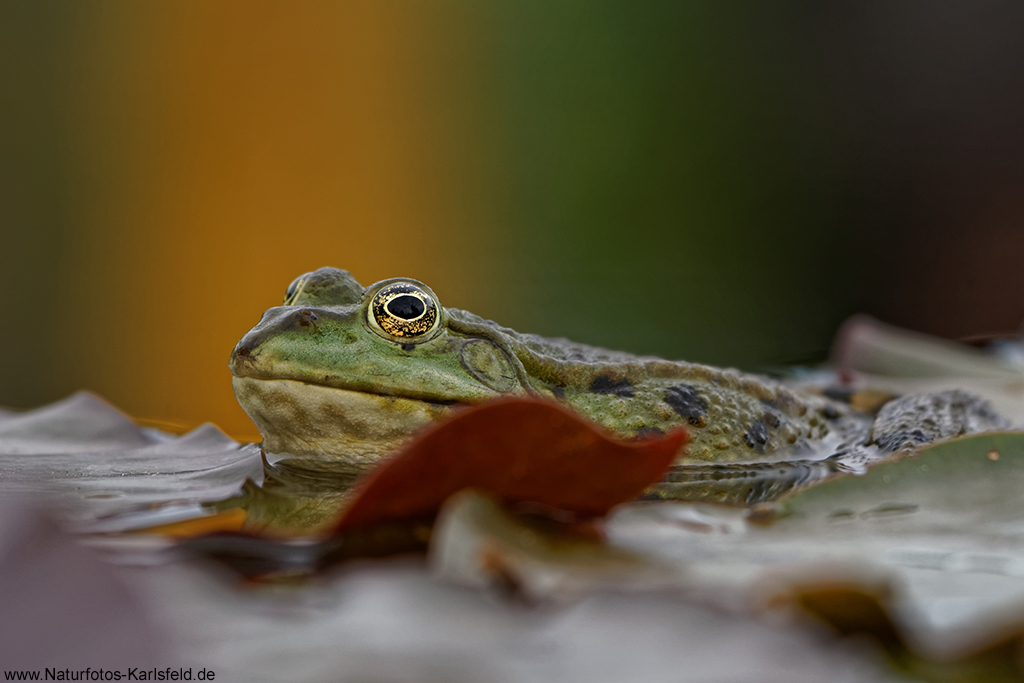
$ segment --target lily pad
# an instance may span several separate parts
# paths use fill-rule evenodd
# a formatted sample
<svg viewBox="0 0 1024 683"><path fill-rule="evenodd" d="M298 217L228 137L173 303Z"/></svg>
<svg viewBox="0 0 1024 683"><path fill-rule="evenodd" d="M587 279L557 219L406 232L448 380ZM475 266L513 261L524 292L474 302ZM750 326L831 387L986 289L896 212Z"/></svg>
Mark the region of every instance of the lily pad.
<svg viewBox="0 0 1024 683"><path fill-rule="evenodd" d="M896 669L917 680L939 683L1009 683L1024 680L1024 664L1019 656L1024 642L1024 622L996 633L986 633L983 628L976 643L966 646L923 647L914 644L914 633L905 634L906 628L891 613L889 603L890 591L886 585L873 585L869 582L848 584L833 577L822 582L796 583L788 589L789 595L774 597L775 602L786 601L830 627L837 635L874 641Z"/></svg>
<svg viewBox="0 0 1024 683"><path fill-rule="evenodd" d="M495 588L515 599L530 604L565 603L601 589L645 591L681 586L682 579L672 566L653 561L650 557L610 546L598 534L584 534L548 519L513 515L487 495L470 489L453 495L443 507L431 536L429 559L436 575L466 585Z"/></svg>
<svg viewBox="0 0 1024 683"><path fill-rule="evenodd" d="M1004 534L1006 522L1024 520L1024 432L1005 432L968 436L929 446L893 461L877 464L862 476L846 475L792 495L783 502L785 514L831 522L891 518L890 528L927 530L932 532Z"/></svg>
<svg viewBox="0 0 1024 683"><path fill-rule="evenodd" d="M262 464L259 448L234 441L212 425L203 425L181 437L138 427L129 417L92 394L80 392L62 401L39 409L6 416L0 423L0 491L49 496L54 505L64 510L73 525L82 530L112 532L209 514L200 504L222 500L238 492L245 480L262 481Z"/></svg>
<svg viewBox="0 0 1024 683"><path fill-rule="evenodd" d="M832 358L841 375L856 388L874 391L884 390L896 394L926 393L960 388L989 400L997 412L1018 425L1024 424L1024 367L1020 342L1006 342L987 352L959 343L890 326L866 316L858 315L845 322L836 337L832 350Z"/></svg>
<svg viewBox="0 0 1024 683"><path fill-rule="evenodd" d="M146 446L158 440L138 427L129 417L94 394L82 390L59 402L21 413L6 412L0 420L0 454L60 454L122 450Z"/></svg>
<svg viewBox="0 0 1024 683"><path fill-rule="evenodd" d="M893 589L892 618L905 626L908 640L927 657L977 649L1002 630L1019 628L1024 603L1024 432L981 434L936 444L894 461L877 464L863 476L848 474L790 496L781 506L781 516L768 526L753 525L749 516L711 506L664 505L653 508L632 507L617 514L608 527L615 543L672 558L688 570L694 582L715 593L744 592L761 582L819 566L827 578L860 566L882 574ZM706 523L696 530L676 521L693 515L699 509ZM717 531L712 519L728 520L727 531Z"/></svg>

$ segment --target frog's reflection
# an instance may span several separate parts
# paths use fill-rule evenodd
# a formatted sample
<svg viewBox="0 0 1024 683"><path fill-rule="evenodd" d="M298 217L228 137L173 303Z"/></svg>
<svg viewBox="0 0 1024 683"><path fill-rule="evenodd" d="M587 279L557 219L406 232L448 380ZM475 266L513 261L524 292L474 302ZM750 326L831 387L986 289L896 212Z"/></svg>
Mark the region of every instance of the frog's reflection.
<svg viewBox="0 0 1024 683"><path fill-rule="evenodd" d="M264 480L261 486L247 479L241 494L217 505L221 509L245 509L246 517L242 530L253 534L278 537L321 536L329 534L348 503L350 493L361 472L336 460L305 457L268 457L263 454ZM747 506L773 501L794 490L813 485L851 468L841 455L819 461L797 461L773 463L675 465L663 481L650 487L640 499L710 502L734 506Z"/></svg>
<svg viewBox="0 0 1024 683"><path fill-rule="evenodd" d="M328 534L347 502L347 496L359 474L357 470L338 462L322 458L286 457L268 459L265 453L263 459L264 480L261 486L247 479L240 495L220 504L221 508L235 507L246 510L246 519L242 530L250 533L274 536L318 536Z"/></svg>

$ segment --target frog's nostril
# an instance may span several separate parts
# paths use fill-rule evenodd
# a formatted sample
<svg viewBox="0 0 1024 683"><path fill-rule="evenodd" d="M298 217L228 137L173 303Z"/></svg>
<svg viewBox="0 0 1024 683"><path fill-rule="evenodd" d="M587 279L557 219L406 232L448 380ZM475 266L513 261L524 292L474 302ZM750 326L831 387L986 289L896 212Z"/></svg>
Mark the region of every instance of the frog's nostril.
<svg viewBox="0 0 1024 683"><path fill-rule="evenodd" d="M297 323L303 327L315 327L318 323L319 318L311 309L304 308L297 311L294 315Z"/></svg>
<svg viewBox="0 0 1024 683"><path fill-rule="evenodd" d="M258 341L246 338L243 338L235 348L230 356L229 365L229 369L236 374L246 367L257 364L258 346Z"/></svg>

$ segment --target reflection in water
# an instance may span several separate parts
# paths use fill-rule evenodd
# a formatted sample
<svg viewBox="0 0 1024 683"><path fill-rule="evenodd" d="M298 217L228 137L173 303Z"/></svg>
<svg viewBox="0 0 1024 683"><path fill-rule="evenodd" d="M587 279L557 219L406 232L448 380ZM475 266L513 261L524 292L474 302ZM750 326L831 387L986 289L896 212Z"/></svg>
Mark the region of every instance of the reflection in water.
<svg viewBox="0 0 1024 683"><path fill-rule="evenodd" d="M264 474L262 486L247 480L241 494L216 505L217 509L242 508L248 514L243 530L249 533L273 536L317 536L329 533L348 501L348 495L361 472L335 460L291 456L273 460L263 459ZM825 459L772 462L712 464L675 464L660 483L649 487L643 499L714 503L735 506L748 506L774 501L794 491L816 485L839 474L865 472L867 463L884 459L876 449L860 446L845 448Z"/></svg>
<svg viewBox="0 0 1024 683"><path fill-rule="evenodd" d="M884 454L878 448L861 443L851 444L845 443L831 455L822 459L748 463L698 464L681 463L673 466L663 481L649 488L645 498L694 502L706 502L737 506L748 506L774 501L792 492L818 484L840 474L864 474L869 465L897 456L901 452Z"/></svg>
<svg viewBox="0 0 1024 683"><path fill-rule="evenodd" d="M677 465L668 473L666 480L650 488L653 497L667 500L705 502L742 506L772 501L798 488L818 483L843 471L835 460L818 461L795 461L789 462L709 465Z"/></svg>
<svg viewBox="0 0 1024 683"><path fill-rule="evenodd" d="M309 458L282 458L271 462L264 455L263 462L264 475L262 485L246 480L241 495L218 504L217 508L239 507L245 510L247 515L243 530L250 533L274 536L316 536L329 533L334 522L339 516L347 500L347 494L360 473L333 460Z"/></svg>

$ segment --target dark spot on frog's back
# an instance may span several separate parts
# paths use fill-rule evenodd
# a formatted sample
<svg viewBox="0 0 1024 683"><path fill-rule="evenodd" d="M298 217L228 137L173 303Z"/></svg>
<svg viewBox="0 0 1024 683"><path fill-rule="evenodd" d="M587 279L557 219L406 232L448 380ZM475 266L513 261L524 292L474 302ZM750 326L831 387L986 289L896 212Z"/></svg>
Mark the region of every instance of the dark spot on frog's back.
<svg viewBox="0 0 1024 683"><path fill-rule="evenodd" d="M614 395L623 398L632 398L635 394L633 386L627 379L614 379L608 375L599 375L594 378L589 387L590 392L599 394Z"/></svg>
<svg viewBox="0 0 1024 683"><path fill-rule="evenodd" d="M690 425L698 427L705 427L707 420L708 402L692 385L680 384L666 389L664 400L679 416L687 420Z"/></svg>
<svg viewBox="0 0 1024 683"><path fill-rule="evenodd" d="M769 438L768 427L759 419L753 422L744 434L744 438L748 446L760 453L764 453Z"/></svg>

